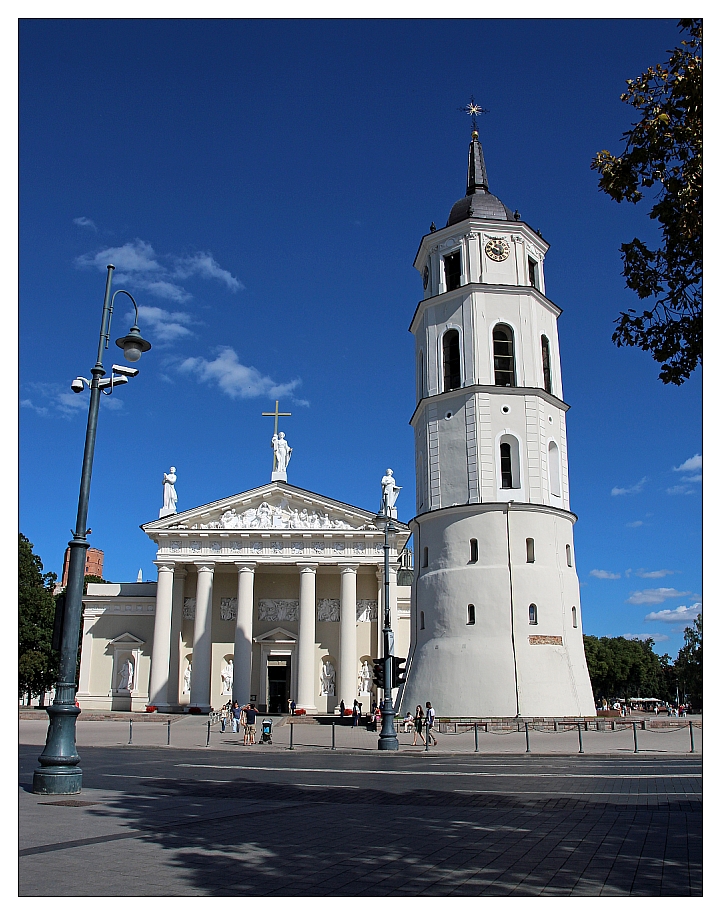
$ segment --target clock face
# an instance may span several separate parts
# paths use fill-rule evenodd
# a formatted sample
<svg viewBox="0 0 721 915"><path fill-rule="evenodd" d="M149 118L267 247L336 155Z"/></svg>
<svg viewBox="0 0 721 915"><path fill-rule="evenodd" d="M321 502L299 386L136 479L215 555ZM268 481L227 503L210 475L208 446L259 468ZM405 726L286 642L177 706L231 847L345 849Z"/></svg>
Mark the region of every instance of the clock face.
<svg viewBox="0 0 721 915"><path fill-rule="evenodd" d="M509 256L510 250L508 242L502 238L493 238L488 240L485 246L486 255L491 259L498 262L503 261Z"/></svg>
<svg viewBox="0 0 721 915"><path fill-rule="evenodd" d="M423 273L423 285L424 289L426 289L428 284L429 274L429 270L427 264L424 268Z"/></svg>

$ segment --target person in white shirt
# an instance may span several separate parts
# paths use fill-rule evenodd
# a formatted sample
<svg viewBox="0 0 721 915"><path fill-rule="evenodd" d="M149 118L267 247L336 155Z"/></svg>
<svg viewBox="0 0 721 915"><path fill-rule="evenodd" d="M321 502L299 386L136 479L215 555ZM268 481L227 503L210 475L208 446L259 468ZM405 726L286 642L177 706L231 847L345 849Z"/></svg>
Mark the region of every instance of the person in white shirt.
<svg viewBox="0 0 721 915"><path fill-rule="evenodd" d="M437 741L435 737L431 732L434 727L435 715L435 711L429 700L426 704L427 732L435 747L437 745Z"/></svg>

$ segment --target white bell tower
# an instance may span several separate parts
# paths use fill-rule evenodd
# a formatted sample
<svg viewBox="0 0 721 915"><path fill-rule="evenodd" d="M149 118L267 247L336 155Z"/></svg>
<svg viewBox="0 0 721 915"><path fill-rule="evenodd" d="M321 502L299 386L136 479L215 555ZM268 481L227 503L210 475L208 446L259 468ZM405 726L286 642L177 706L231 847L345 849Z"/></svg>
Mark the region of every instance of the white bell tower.
<svg viewBox="0 0 721 915"><path fill-rule="evenodd" d="M417 405L411 421L414 429L416 465L415 571L410 668L401 700L403 711L430 700L440 716L595 716L595 708L584 654L579 591L573 543L574 514L570 511L566 433L567 404L563 401L557 323L561 310L545 296L544 259L550 245L489 191L482 148L474 128L469 153L466 196L453 205L446 227L423 236L414 265L423 278L424 293L409 328L415 337Z"/></svg>

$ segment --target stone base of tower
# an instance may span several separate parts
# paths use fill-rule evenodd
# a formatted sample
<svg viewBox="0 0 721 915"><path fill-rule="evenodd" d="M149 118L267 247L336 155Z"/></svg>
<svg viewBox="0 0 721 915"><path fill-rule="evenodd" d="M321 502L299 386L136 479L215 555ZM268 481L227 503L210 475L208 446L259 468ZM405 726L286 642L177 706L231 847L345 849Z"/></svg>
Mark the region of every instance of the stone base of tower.
<svg viewBox="0 0 721 915"><path fill-rule="evenodd" d="M412 612L412 644L407 682L396 706L402 713L430 701L440 717L588 717L596 714L583 648L578 580L575 569L572 530L575 516L563 510L532 504L485 503L440 509L417 517L413 523L416 546L416 574Z"/></svg>

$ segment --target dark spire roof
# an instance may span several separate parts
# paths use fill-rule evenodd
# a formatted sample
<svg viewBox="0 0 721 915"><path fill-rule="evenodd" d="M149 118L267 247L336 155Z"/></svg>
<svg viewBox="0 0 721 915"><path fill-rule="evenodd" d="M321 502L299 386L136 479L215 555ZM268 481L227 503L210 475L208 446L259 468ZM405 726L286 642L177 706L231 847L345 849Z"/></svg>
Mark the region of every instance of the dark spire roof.
<svg viewBox="0 0 721 915"><path fill-rule="evenodd" d="M447 222L447 226L453 225L470 217L514 221L514 215L497 197L489 193L487 172L482 147L479 140L477 132L474 128L469 148L466 196L455 203L452 208Z"/></svg>

